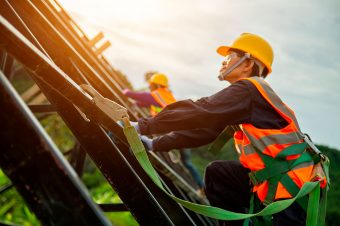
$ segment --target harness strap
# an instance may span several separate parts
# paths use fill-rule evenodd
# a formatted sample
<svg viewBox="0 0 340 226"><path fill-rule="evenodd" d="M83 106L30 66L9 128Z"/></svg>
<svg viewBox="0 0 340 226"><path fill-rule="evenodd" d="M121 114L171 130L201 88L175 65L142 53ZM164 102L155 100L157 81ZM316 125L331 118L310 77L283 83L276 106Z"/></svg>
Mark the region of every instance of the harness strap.
<svg viewBox="0 0 340 226"><path fill-rule="evenodd" d="M319 208L320 190L320 186L318 186L314 189L313 189L309 195L309 199L307 212L308 212L306 221L306 225L317 225L319 215L318 213Z"/></svg>
<svg viewBox="0 0 340 226"><path fill-rule="evenodd" d="M253 171L249 173L252 174L252 178L255 179L256 185L263 182L268 179L275 176L276 175L285 173L289 171L303 163L313 162L313 158L311 157L309 153L303 153L299 158L292 160L279 160L274 158L269 166L271 167L267 166L263 169L257 171Z"/></svg>
<svg viewBox="0 0 340 226"><path fill-rule="evenodd" d="M277 155L275 158L281 158L285 159L287 156L292 155L301 154L305 151L307 147L307 143L306 142L302 142L294 145L289 146L283 150L279 153Z"/></svg>
<svg viewBox="0 0 340 226"><path fill-rule="evenodd" d="M303 143L299 143L288 147L283 150L274 158L270 156L263 154L258 148L254 147L257 153L265 164L265 168L261 170L249 172L249 176L254 185L257 185L267 180L268 182L268 189L266 197L263 203L266 205L268 205L274 201L277 188L278 182L281 182L282 184L293 197L297 194L300 189L292 180L287 174L289 171L303 163L312 162L313 160L309 153L305 152L307 144ZM286 157L292 154L299 154L302 153L299 158L292 160L286 160ZM305 205L303 201L301 205L304 209Z"/></svg>
<svg viewBox="0 0 340 226"><path fill-rule="evenodd" d="M255 200L254 197L255 195L252 191L251 193L249 206L249 210L248 213L250 214L254 213ZM244 226L248 226L250 223L250 218L248 218L244 220L243 225Z"/></svg>
<svg viewBox="0 0 340 226"><path fill-rule="evenodd" d="M278 174L268 179L268 191L265 200L263 202L264 205L267 206L271 203L272 203L275 198L276 193L278 185L278 184L281 179L282 174Z"/></svg>
<svg viewBox="0 0 340 226"><path fill-rule="evenodd" d="M327 195L329 188L330 183L329 172L329 168L330 162L328 158L328 157L323 155L321 159L321 164L323 168L326 177L327 183L327 184L321 191L321 196L319 206L319 211L318 215L319 217L318 226L322 226L325 225L326 214L327 200Z"/></svg>
<svg viewBox="0 0 340 226"><path fill-rule="evenodd" d="M230 139L233 138L233 135L236 130L235 126L226 126L224 129L210 145L209 144L208 151L214 153L212 154L217 154Z"/></svg>
<svg viewBox="0 0 340 226"><path fill-rule="evenodd" d="M280 182L282 183L282 184L286 189L293 197L297 195L300 190L300 189L290 177L286 174L285 173L282 177ZM306 196L299 199L297 199L297 203L306 211L307 211L307 205L308 201Z"/></svg>

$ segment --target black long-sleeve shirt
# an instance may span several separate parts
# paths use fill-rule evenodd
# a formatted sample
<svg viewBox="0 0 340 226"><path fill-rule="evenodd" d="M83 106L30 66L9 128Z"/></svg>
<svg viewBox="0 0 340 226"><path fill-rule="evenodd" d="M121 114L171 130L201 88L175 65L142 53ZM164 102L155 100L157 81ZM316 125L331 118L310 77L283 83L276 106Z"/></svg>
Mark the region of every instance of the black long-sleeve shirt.
<svg viewBox="0 0 340 226"><path fill-rule="evenodd" d="M188 100L179 101L167 106L159 114L152 118L144 118L139 120L139 126L142 134L162 134L174 131L178 131L153 140L154 148L160 149L168 146L180 148L184 145L187 147L196 147L198 142L201 145L211 142L219 133L222 129L228 125L233 125L246 123L250 123L259 128L277 129L282 128L288 124L272 107L262 96L254 85L249 80L241 80L235 83L211 96L202 98L196 101Z"/></svg>
<svg viewBox="0 0 340 226"><path fill-rule="evenodd" d="M174 149L192 148L199 147L212 142L222 131L225 128L223 127L219 128L204 128L185 131L177 131L171 132L161 136L154 138L153 143L153 151L158 151L165 152Z"/></svg>

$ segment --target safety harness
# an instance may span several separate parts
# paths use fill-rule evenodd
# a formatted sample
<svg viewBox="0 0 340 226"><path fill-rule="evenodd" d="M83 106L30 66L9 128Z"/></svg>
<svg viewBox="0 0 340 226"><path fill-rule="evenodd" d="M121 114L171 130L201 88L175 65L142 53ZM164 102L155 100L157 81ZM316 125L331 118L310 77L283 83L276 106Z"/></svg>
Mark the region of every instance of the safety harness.
<svg viewBox="0 0 340 226"><path fill-rule="evenodd" d="M294 197L290 199L281 200L273 202L268 202L265 208L256 213L251 212L247 214L243 213L237 213L229 211L216 207L198 204L180 199L171 194L164 188L158 175L149 160L145 149L139 137L137 132L133 126L131 126L127 118L124 118L124 123L125 125L123 129L125 135L137 160L156 185L164 191L170 197L185 207L197 213L220 220L240 220L258 216L269 216L284 210L296 201L303 204L307 210L307 226L325 225L327 193L329 182L328 172L329 162L328 158L319 151L314 151L309 155L310 147L307 142L290 146L282 151L279 156L273 159L264 158L269 167L273 167L275 173L262 171L257 172L252 175L254 182L258 182L264 180L271 180L272 185L280 181L286 185L294 195ZM320 201L320 181L310 182L306 182L301 189L294 187L284 173L296 165L311 159L321 164L327 180L327 185L322 189ZM285 156L294 154L295 153L300 153L301 157L297 159L290 161L285 160ZM267 173L273 176L268 179ZM250 210L254 209L252 203ZM309 195L309 199L307 201L307 195ZM249 220L244 222L249 224Z"/></svg>

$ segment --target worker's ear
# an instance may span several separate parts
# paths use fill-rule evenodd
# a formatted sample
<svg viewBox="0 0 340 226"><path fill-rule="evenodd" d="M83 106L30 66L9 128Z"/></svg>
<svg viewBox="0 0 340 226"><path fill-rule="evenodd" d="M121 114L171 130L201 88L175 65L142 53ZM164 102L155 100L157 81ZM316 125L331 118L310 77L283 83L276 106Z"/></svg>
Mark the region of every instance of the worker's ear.
<svg viewBox="0 0 340 226"><path fill-rule="evenodd" d="M252 71L254 64L255 63L254 60L250 59L249 59L245 61L244 64L243 71L245 72Z"/></svg>

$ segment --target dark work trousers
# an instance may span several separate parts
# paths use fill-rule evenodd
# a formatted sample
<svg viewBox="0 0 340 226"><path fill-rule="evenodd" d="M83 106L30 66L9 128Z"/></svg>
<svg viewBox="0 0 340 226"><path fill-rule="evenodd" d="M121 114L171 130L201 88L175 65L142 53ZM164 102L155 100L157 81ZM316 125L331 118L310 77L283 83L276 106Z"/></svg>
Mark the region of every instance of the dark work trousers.
<svg viewBox="0 0 340 226"><path fill-rule="evenodd" d="M249 170L242 166L239 161L228 161L220 160L210 163L207 167L205 173L205 185L206 195L211 205L235 212L241 212L245 213L246 209L249 208L251 186L248 174ZM273 216L273 225L278 226L301 226L306 224L306 215L304 210L296 203L294 203L288 208L274 215ZM238 221L228 221L226 222L220 221L220 225L243 225L243 219Z"/></svg>
<svg viewBox="0 0 340 226"><path fill-rule="evenodd" d="M195 166L193 164L191 160L191 149L181 149L180 151L181 161L185 167L189 171L199 188L203 188L203 182L202 178L199 173Z"/></svg>

